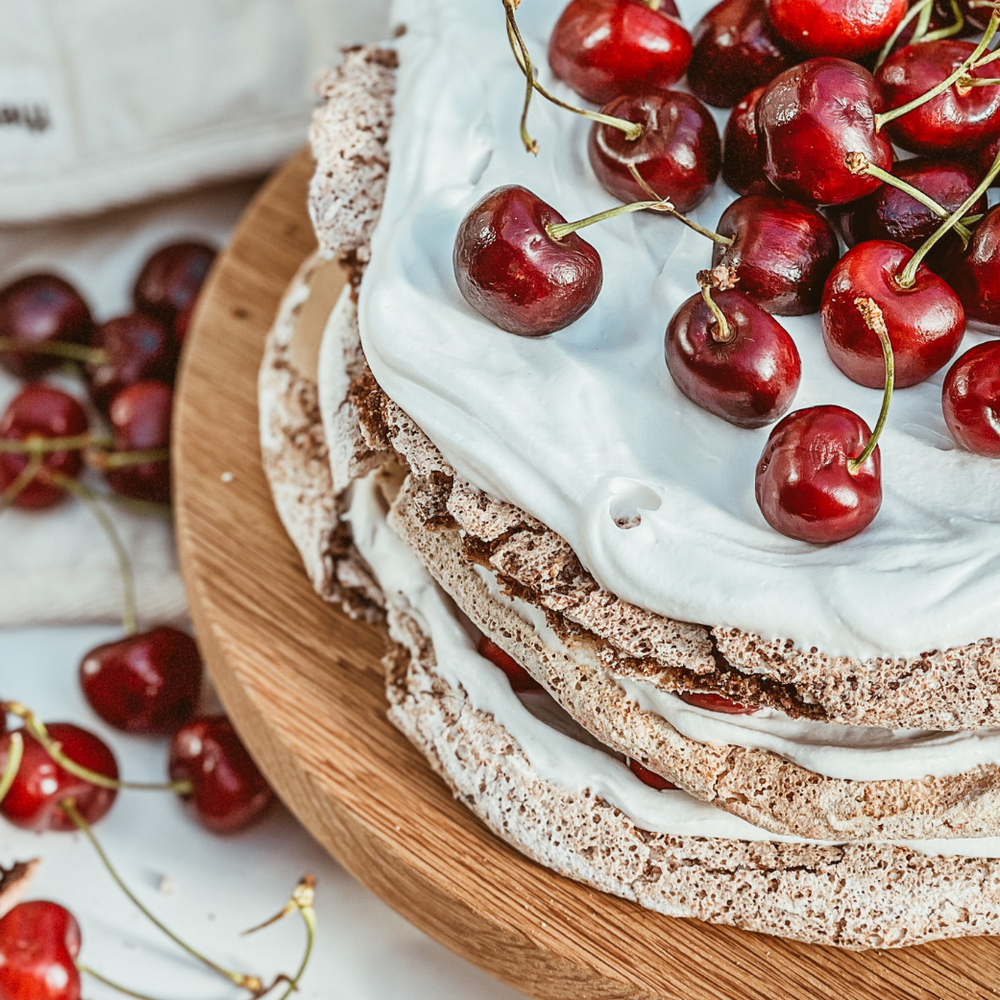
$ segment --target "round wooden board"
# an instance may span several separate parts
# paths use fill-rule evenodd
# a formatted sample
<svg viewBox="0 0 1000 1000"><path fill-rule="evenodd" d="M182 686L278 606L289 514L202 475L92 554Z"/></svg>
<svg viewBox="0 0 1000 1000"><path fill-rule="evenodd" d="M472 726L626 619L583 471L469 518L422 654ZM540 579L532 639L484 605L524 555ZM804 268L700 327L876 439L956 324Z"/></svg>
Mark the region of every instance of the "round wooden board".
<svg viewBox="0 0 1000 1000"><path fill-rule="evenodd" d="M276 515L259 460L256 383L263 343L282 292L315 243L306 208L306 189L313 162L303 150L265 185L212 274L194 323L180 384L174 437L179 545L195 624L215 683L242 736L283 800L338 861L409 920L452 949L530 995L557 1000L604 998L696 1000L953 1000L1000 996L1000 943L991 939L968 939L891 952L857 954L798 944L697 922L665 918L553 874L520 856L479 824L450 794L423 759L387 721L380 661L384 639L376 629L352 621L315 596Z"/></svg>

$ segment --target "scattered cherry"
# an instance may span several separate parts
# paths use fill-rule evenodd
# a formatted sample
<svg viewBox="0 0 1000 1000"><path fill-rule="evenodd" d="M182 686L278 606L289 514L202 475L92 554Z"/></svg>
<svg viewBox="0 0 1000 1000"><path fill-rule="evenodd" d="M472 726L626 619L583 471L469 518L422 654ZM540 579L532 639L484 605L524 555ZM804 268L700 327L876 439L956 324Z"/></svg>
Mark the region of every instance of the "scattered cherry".
<svg viewBox="0 0 1000 1000"><path fill-rule="evenodd" d="M172 323L178 313L193 304L205 280L216 255L215 249L201 242L189 241L170 244L159 249L149 257L137 278L133 292L133 297L136 309L158 317L167 323Z"/></svg>
<svg viewBox="0 0 1000 1000"><path fill-rule="evenodd" d="M760 194L776 191L765 175L758 147L758 136L756 124L756 106L766 88L761 86L748 93L733 109L728 120L723 141L722 178L739 195Z"/></svg>
<svg viewBox="0 0 1000 1000"><path fill-rule="evenodd" d="M550 37L548 56L551 70L583 98L596 104L603 104L622 94L668 89L683 76L691 56L691 37L681 23L672 0L656 6L643 0L571 0L559 18Z"/></svg>
<svg viewBox="0 0 1000 1000"><path fill-rule="evenodd" d="M0 337L30 346L53 341L87 345L94 331L94 323L87 303L71 284L54 274L40 273L24 277L0 290ZM0 352L0 365L21 379L34 379L62 363L59 357L45 354L5 350Z"/></svg>
<svg viewBox="0 0 1000 1000"><path fill-rule="evenodd" d="M1000 341L990 341L972 348L961 356L950 369L944 381L942 397L944 417L951 434L961 446L977 454L994 458L1000 457Z"/></svg>
<svg viewBox="0 0 1000 1000"><path fill-rule="evenodd" d="M169 773L171 781L189 781L193 789L187 796L200 823L215 833L232 833L247 827L263 815L274 800L273 793L240 741L228 719L222 715L197 717L178 730L171 738L169 756Z"/></svg>
<svg viewBox="0 0 1000 1000"><path fill-rule="evenodd" d="M507 677L514 692L522 692L542 690L542 686L519 664L495 643L484 635L478 640L477 647L479 654L501 669Z"/></svg>
<svg viewBox="0 0 1000 1000"><path fill-rule="evenodd" d="M61 801L71 798L82 816L91 824L95 824L106 815L115 801L117 790L97 786L64 770L37 739L24 729L20 729L24 743L23 760L9 792L0 804L0 813L16 826L37 831L75 831L77 827L61 808ZM119 774L113 752L95 735L71 723L52 723L47 726L48 735L59 744L65 757L82 767L117 781ZM9 732L0 738L0 771L6 762L10 738Z"/></svg>
<svg viewBox="0 0 1000 1000"><path fill-rule="evenodd" d="M888 41L908 9L907 0L767 0L767 13L777 35L806 56L835 56L847 59L855 59L877 51Z"/></svg>
<svg viewBox="0 0 1000 1000"><path fill-rule="evenodd" d="M112 462L116 453L151 451L169 448L170 439L173 392L169 385L155 381L143 381L127 387L117 394L111 403L108 415L114 437L114 450L111 456ZM131 463L120 467L110 467L104 472L107 482L114 492L124 497L160 504L169 504L171 500L171 480L169 460Z"/></svg>
<svg viewBox="0 0 1000 1000"><path fill-rule="evenodd" d="M81 979L75 963L81 947L80 928L71 913L56 903L45 901L21 902L0 919L0 1000L81 1000Z"/></svg>
<svg viewBox="0 0 1000 1000"><path fill-rule="evenodd" d="M995 206L976 225L968 246L964 252L953 259L944 273L944 277L961 301L968 319L995 328L1000 328L1000 206Z"/></svg>
<svg viewBox="0 0 1000 1000"><path fill-rule="evenodd" d="M631 771L645 784L657 790L676 790L677 786L653 772L634 759L626 757L627 764Z"/></svg>
<svg viewBox="0 0 1000 1000"><path fill-rule="evenodd" d="M713 693L680 692L679 696L681 700L690 705L710 711L733 715L746 715L753 714L759 711L758 707L744 705L725 698L720 695Z"/></svg>

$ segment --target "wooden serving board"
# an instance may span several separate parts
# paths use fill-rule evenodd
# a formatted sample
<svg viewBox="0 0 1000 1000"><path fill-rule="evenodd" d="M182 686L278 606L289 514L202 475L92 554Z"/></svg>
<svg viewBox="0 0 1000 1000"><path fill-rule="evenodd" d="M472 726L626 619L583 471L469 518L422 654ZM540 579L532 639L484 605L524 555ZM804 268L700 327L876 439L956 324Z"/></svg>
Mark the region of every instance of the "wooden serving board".
<svg viewBox="0 0 1000 1000"><path fill-rule="evenodd" d="M259 459L256 382L264 338L286 285L316 244L305 207L311 159L305 150L287 163L261 191L213 272L194 323L183 367L176 418L175 451L179 543L194 621L215 683L239 731L282 799L338 861L413 923L458 953L532 996L557 1000L904 1000L960 1000L1000 996L1000 941L969 939L891 952L851 954L658 915L550 873L503 844L457 803L421 757L387 721L380 664L384 638L377 630L353 621L315 596L274 511Z"/></svg>

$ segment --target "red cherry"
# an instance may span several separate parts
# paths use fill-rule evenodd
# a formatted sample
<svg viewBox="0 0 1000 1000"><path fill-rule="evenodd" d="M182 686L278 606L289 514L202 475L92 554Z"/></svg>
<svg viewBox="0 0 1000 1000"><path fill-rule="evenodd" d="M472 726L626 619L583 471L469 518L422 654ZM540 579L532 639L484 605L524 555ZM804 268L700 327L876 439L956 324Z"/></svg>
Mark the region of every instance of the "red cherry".
<svg viewBox="0 0 1000 1000"><path fill-rule="evenodd" d="M80 928L71 913L57 904L45 901L31 901L18 904L0 920L0 1000L81 1000L81 979L75 963L81 947Z"/></svg>
<svg viewBox="0 0 1000 1000"><path fill-rule="evenodd" d="M16 826L37 831L76 831L76 826L61 808L61 801L71 798L82 815L91 826L104 817L115 801L117 790L97 786L64 770L31 734L22 729L24 756L16 777L8 793L0 805L0 813ZM116 759L109 747L95 735L71 723L52 723L47 726L48 734L59 743L65 757L84 768L112 779L118 779L119 775ZM0 767L6 764L10 734L0 737Z"/></svg>
<svg viewBox="0 0 1000 1000"><path fill-rule="evenodd" d="M169 448L170 439L173 393L169 386L157 381L143 381L130 386L117 394L110 405L109 418L113 431L115 452L147 451ZM105 477L113 491L122 496L154 503L169 504L171 499L170 464L168 460L144 462L106 470Z"/></svg>
<svg viewBox="0 0 1000 1000"><path fill-rule="evenodd" d="M632 758L626 757L626 762L631 771L643 782L653 788L659 790L676 790L677 786L651 771Z"/></svg>
<svg viewBox="0 0 1000 1000"><path fill-rule="evenodd" d="M748 93L735 107L729 117L724 135L723 146L722 177L729 186L740 195L761 194L776 191L765 174L758 148L758 137L756 125L756 105L767 87L761 86Z"/></svg>
<svg viewBox="0 0 1000 1000"><path fill-rule="evenodd" d="M734 268L738 274L740 291L767 311L777 315L805 315L819 310L824 283L839 258L839 244L835 231L827 219L814 209L788 198L770 194L743 196L727 208L716 227L717 234L734 240L730 246L714 243L713 266L722 264Z"/></svg>
<svg viewBox="0 0 1000 1000"><path fill-rule="evenodd" d="M171 733L190 720L196 711L201 692L202 662L195 641L186 633L168 626L161 626L99 646L86 654L80 665L79 676L84 695L95 712L108 724L123 731L148 735Z"/></svg>
<svg viewBox="0 0 1000 1000"><path fill-rule="evenodd" d="M178 346L183 346L186 339L192 317L198 300L195 300L186 307L177 313L174 319L172 327L174 338Z"/></svg>
<svg viewBox="0 0 1000 1000"><path fill-rule="evenodd" d="M1000 329L1000 206L994 206L976 226L966 250L951 262L943 276L961 301L968 319Z"/></svg>
<svg viewBox="0 0 1000 1000"><path fill-rule="evenodd" d="M852 173L845 162L849 153L862 153L876 166L888 172L894 159L888 139L875 131L875 119L879 98L872 76L862 67L838 58L817 58L785 71L773 80L757 104L757 128L764 171L769 180L784 193L817 204L842 204L860 198L879 188L881 182L869 175Z"/></svg>
<svg viewBox="0 0 1000 1000"><path fill-rule="evenodd" d="M136 281L133 292L133 298L137 310L150 313L169 323L176 315L194 302L206 278L216 255L215 249L203 243L191 241L167 245L154 252L145 263Z"/></svg>
<svg viewBox="0 0 1000 1000"><path fill-rule="evenodd" d="M600 105L622 94L668 89L683 76L691 56L691 37L680 21L673 2L655 8L643 0L571 0L557 22L550 38L548 57L552 71L584 99Z"/></svg>
<svg viewBox="0 0 1000 1000"><path fill-rule="evenodd" d="M909 8L906 0L767 0L767 12L776 33L789 44L807 56L835 56L847 59L856 59L880 49L890 38Z"/></svg>
<svg viewBox="0 0 1000 1000"><path fill-rule="evenodd" d="M799 354L790 336L771 316L739 291L712 291L712 297L727 321L729 339L725 341L714 316L700 293L686 300L670 320L665 337L665 357L667 366L678 388L697 405L739 427L757 428L777 420L790 406L799 385L801 370Z"/></svg>
<svg viewBox="0 0 1000 1000"><path fill-rule="evenodd" d="M691 95L676 91L621 96L601 108L604 114L643 125L643 132L637 140L630 140L619 128L597 123L591 129L589 143L590 162L602 186L624 202L648 201L650 195L631 175L629 165L634 164L640 175L659 197L669 200L679 212L687 212L696 207L708 194L721 169L721 143L715 121L707 108Z"/></svg>
<svg viewBox="0 0 1000 1000"><path fill-rule="evenodd" d="M956 352L964 334L965 316L959 299L946 283L922 264L918 267L914 284L906 289L897 279L914 253L909 248L889 241L869 241L851 248L833 270L824 289L821 318L824 341L831 359L853 381L872 388L882 388L885 376L884 357L879 339L866 323L855 303L858 297L872 298L883 312L895 356L896 388L904 388L921 382L946 365Z"/></svg>
<svg viewBox="0 0 1000 1000"><path fill-rule="evenodd" d="M274 800L273 793L240 741L228 719L224 715L197 717L179 730L171 738L169 756L169 774L172 781L189 781L193 787L188 797L199 822L214 833L231 833L244 829L262 816Z"/></svg>
<svg viewBox="0 0 1000 1000"><path fill-rule="evenodd" d="M812 543L831 543L845 540L859 533L870 524L878 512L882 500L880 454L878 446L856 472L850 471L849 462L861 456L871 436L870 428L858 415L842 407L828 405L797 410L785 417L771 432L756 471L755 492L757 503L765 519L772 528L788 537Z"/></svg>
<svg viewBox="0 0 1000 1000"><path fill-rule="evenodd" d="M591 307L599 294L604 274L598 252L575 232L557 240L550 235L547 228L566 221L559 213L527 189L514 185L494 189L472 208L461 224L454 249L454 269L459 288L470 305L501 329L524 336L542 336L570 325Z"/></svg>
<svg viewBox="0 0 1000 1000"><path fill-rule="evenodd" d="M94 331L94 323L87 303L72 285L56 275L44 273L24 277L0 290L0 337L29 345L55 341L83 344L88 343ZM33 379L60 365L60 358L48 355L7 350L0 352L0 365L21 379Z"/></svg>
<svg viewBox="0 0 1000 1000"><path fill-rule="evenodd" d="M517 692L537 691L542 690L542 686L519 664L496 644L486 636L481 636L477 644L477 650L479 654L501 669L507 677L513 690Z"/></svg>
<svg viewBox="0 0 1000 1000"><path fill-rule="evenodd" d="M694 49L688 71L688 84L694 94L706 103L718 107L732 107L753 89L767 84L778 74L796 61L790 50L774 32L766 16L764 0L723 0L705 14L693 32Z"/></svg>
<svg viewBox="0 0 1000 1000"><path fill-rule="evenodd" d="M11 402L0 418L0 441L22 442L37 438L47 439L80 436L88 431L89 421L83 408L77 400L68 394L49 385L39 383L26 386ZM53 472L76 479L84 467L80 449L48 453L43 456L41 469L34 479L14 500L14 506L26 509L45 509L61 501L66 495L62 488L47 480L46 473ZM14 483L28 465L30 456L0 451L0 493Z"/></svg>
<svg viewBox="0 0 1000 1000"><path fill-rule="evenodd" d="M753 714L759 711L758 707L740 704L713 693L680 692L679 696L681 700L690 705L710 711L733 715L744 715Z"/></svg>
<svg viewBox="0 0 1000 1000"><path fill-rule="evenodd" d="M1000 457L1000 341L991 341L974 347L962 355L949 370L943 385L942 402L945 421L955 440L963 447L977 454L994 458Z"/></svg>

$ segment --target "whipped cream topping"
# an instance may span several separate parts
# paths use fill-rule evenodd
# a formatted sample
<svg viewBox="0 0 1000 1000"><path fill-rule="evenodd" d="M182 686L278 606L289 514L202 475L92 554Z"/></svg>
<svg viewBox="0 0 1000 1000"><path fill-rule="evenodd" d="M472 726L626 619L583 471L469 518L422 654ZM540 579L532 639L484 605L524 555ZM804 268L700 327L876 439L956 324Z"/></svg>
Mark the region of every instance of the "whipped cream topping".
<svg viewBox="0 0 1000 1000"><path fill-rule="evenodd" d="M395 605L404 607L433 642L438 672L452 687L464 690L475 710L491 714L519 745L540 777L578 793L587 790L621 810L638 828L669 835L794 843L815 842L773 834L678 790L658 791L642 783L615 753L599 746L546 696L534 694L521 700L512 690L503 672L476 652L474 633L465 625L456 606L439 587L407 545L391 530L386 519L386 506L377 482L377 472L353 484L346 520L350 523L355 544L378 578L386 595ZM906 842L906 846L927 854L1000 857L1000 837Z"/></svg>
<svg viewBox="0 0 1000 1000"><path fill-rule="evenodd" d="M535 99L529 125L542 147L538 158L525 154L517 130L525 85L507 45L501 0L395 0L394 19L408 28L396 44L401 58L388 189L360 299L360 325L365 353L378 382L418 423L462 476L497 497L515 503L563 535L602 586L639 606L682 620L740 628L834 654L862 657L912 655L996 635L1000 624L1000 463L955 448L943 422L939 397L944 373L896 394L883 442L884 506L872 527L848 542L822 548L789 539L767 527L754 501L754 471L770 429L739 430L695 406L676 389L663 361L663 334L671 314L696 290L695 273L710 263L711 243L673 220L645 213L612 219L583 233L604 259L604 287L595 307L569 328L540 340L515 337L492 326L464 301L453 278L452 251L459 224L471 206L493 187L520 182L573 220L616 204L592 174L585 151L589 122ZM794 407L833 403L849 407L874 424L881 394L848 381L827 358L817 316L782 319L802 355L803 379ZM545 58L547 38L565 0L532 0L519 8L519 20L544 82L569 101L576 97L551 77ZM711 227L735 196L721 181L694 216ZM711 0L680 0L682 19L692 28ZM985 338L970 332L963 350Z"/></svg>

